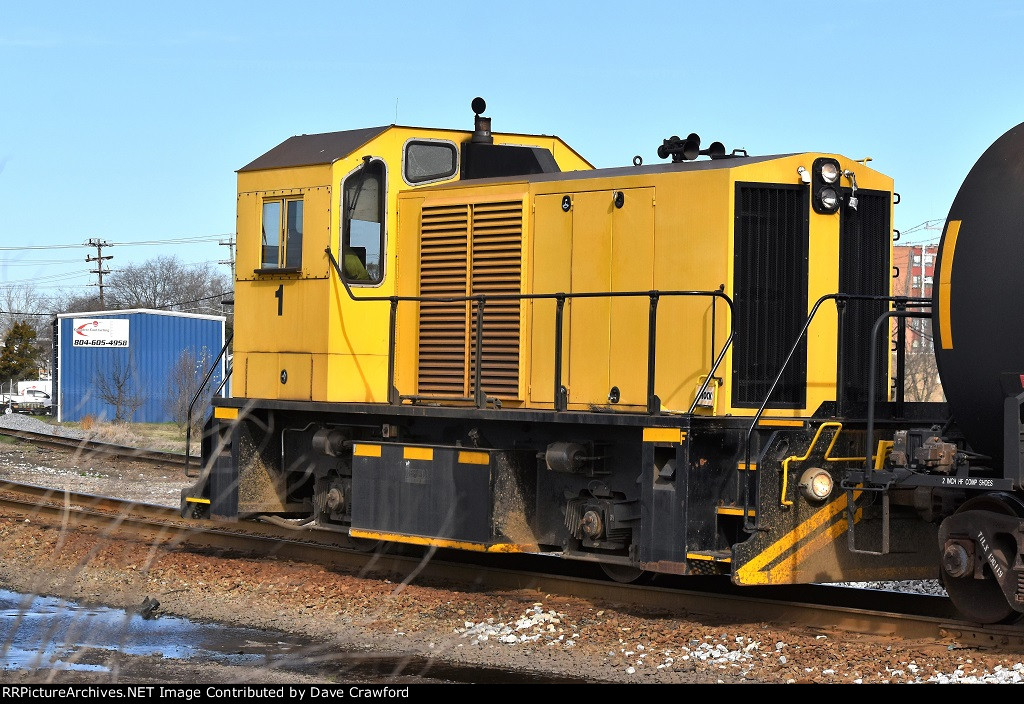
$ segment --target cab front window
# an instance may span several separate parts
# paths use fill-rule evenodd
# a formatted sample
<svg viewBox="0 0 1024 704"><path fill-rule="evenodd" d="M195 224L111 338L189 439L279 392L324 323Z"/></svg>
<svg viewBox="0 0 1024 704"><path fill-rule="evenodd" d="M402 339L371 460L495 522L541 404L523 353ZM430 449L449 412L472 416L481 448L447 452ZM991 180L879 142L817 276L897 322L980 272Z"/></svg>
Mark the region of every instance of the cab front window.
<svg viewBox="0 0 1024 704"><path fill-rule="evenodd" d="M342 230L341 235L342 269L347 281L355 283L376 284L383 279L383 260L385 229L386 183L386 173L384 161L367 158L364 163L344 180L342 191Z"/></svg>

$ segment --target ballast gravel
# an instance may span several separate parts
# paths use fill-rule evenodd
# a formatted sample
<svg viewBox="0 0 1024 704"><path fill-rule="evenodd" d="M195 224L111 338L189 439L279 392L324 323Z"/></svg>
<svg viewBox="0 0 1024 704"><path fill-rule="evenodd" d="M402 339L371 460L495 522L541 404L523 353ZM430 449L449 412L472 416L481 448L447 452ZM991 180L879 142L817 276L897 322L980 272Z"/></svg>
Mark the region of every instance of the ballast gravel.
<svg viewBox="0 0 1024 704"><path fill-rule="evenodd" d="M975 648L954 641L902 641L886 636L794 627L770 623L721 623L695 615L650 613L637 608L529 591L460 593L436 584L402 584L300 563L187 552L111 540L100 533L66 533L32 516L0 514L0 586L17 591L46 594L131 609L150 597L160 601L160 613L303 635L311 640L310 661L340 650L362 653L361 658L401 654L416 662L452 663L489 668L488 681L496 681L493 668L560 681L666 684L700 683L753 684L814 683L837 684L912 683L1022 683L1024 647ZM0 444L0 478L177 507L180 490L191 482L179 470L34 447L18 442ZM0 673L0 681L68 681L77 674L43 670ZM264 668L247 673L252 680L308 682L310 676ZM936 583L864 583L865 588L934 591ZM0 426L40 431L37 418L3 416ZM213 663L190 663L208 672L203 681L224 681L225 673ZM350 682L351 672L342 662L332 674L317 676L327 682ZM415 681L423 672L411 667L394 671L393 680ZM163 683L173 682L176 668L165 662L159 667Z"/></svg>

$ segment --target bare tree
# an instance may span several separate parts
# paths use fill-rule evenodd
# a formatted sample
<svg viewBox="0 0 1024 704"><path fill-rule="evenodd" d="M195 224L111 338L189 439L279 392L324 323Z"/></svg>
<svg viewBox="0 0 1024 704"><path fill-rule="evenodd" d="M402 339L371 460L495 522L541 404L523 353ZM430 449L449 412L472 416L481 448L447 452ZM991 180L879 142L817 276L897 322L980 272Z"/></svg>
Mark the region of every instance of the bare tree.
<svg viewBox="0 0 1024 704"><path fill-rule="evenodd" d="M230 294L232 290L231 282L211 265L185 265L175 256L160 256L139 264L129 264L116 270L110 277L107 299L110 308L120 309L139 308L166 309L184 312L204 312L218 314L224 313L219 299L222 294Z"/></svg>
<svg viewBox="0 0 1024 704"><path fill-rule="evenodd" d="M908 350L905 359L905 366L904 391L906 399L910 401L941 401L945 399L935 360L934 354L930 351Z"/></svg>
<svg viewBox="0 0 1024 704"><path fill-rule="evenodd" d="M54 309L63 313L76 313L93 312L103 310L97 294L76 295L71 293L66 293L54 303Z"/></svg>
<svg viewBox="0 0 1024 704"><path fill-rule="evenodd" d="M932 323L930 319L916 320L910 319L906 333L904 364L904 396L909 401L922 402L943 401L945 398L936 364L933 345Z"/></svg>
<svg viewBox="0 0 1024 704"><path fill-rule="evenodd" d="M131 420L135 412L144 404L146 399L140 388L137 371L133 355L129 354L128 361L124 362L119 358L115 358L106 370L97 367L94 376L94 384L101 399L115 409L114 422L127 422Z"/></svg>
<svg viewBox="0 0 1024 704"><path fill-rule="evenodd" d="M204 346L198 353L190 348L184 349L170 371L168 379L168 392L164 405L165 410L171 415L179 429L184 430L189 422L189 406L199 391L200 385L212 361L212 355ZM214 390L213 385L208 385L203 391L192 410L191 431L194 436L201 434L203 422Z"/></svg>

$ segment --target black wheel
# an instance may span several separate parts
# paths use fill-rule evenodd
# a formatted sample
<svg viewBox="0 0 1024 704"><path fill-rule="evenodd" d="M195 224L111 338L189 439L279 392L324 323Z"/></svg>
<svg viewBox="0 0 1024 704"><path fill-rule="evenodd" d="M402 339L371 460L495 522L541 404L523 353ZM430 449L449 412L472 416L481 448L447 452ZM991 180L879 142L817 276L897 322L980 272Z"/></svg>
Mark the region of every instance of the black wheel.
<svg viewBox="0 0 1024 704"><path fill-rule="evenodd" d="M985 563L982 568L984 577L980 579L974 577L973 569L963 576L954 576L945 568L940 570L941 582L958 612L971 621L984 624L1008 624L1020 620L1023 616L1009 604L989 564ZM1024 516L1024 506L1015 498L1008 495L995 494L974 498L964 503L951 518L955 521L956 515L969 511L982 511L1002 516L1019 518ZM1003 565L1013 566L1016 555L1016 542L1011 536L997 533L990 546L992 555Z"/></svg>
<svg viewBox="0 0 1024 704"><path fill-rule="evenodd" d="M620 583L641 583L645 582L651 578L651 573L633 566L614 563L600 562L600 566L605 575L614 581Z"/></svg>
<svg viewBox="0 0 1024 704"><path fill-rule="evenodd" d="M349 535L345 535L342 544L343 547L365 553L384 552L387 544L385 540L355 537Z"/></svg>

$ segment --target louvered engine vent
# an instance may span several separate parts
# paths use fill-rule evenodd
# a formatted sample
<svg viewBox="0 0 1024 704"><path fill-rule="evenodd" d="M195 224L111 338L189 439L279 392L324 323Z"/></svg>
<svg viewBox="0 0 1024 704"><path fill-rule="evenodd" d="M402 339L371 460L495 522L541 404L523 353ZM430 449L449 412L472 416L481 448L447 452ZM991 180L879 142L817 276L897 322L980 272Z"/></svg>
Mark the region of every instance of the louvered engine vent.
<svg viewBox="0 0 1024 704"><path fill-rule="evenodd" d="M420 255L420 295L455 298L476 295L521 294L522 222L522 201L498 202L423 207L421 222ZM419 316L418 394L450 397L469 397L473 389L476 304L472 301L421 302ZM488 299L484 309L481 383L485 394L504 400L519 400L519 387L521 307L519 299Z"/></svg>

